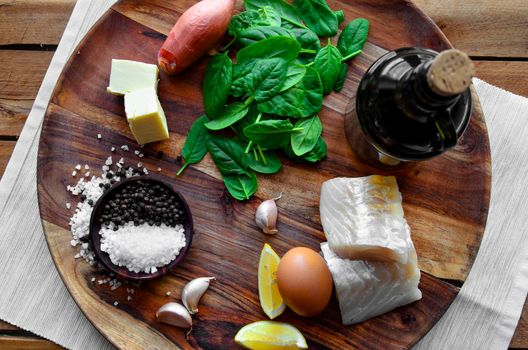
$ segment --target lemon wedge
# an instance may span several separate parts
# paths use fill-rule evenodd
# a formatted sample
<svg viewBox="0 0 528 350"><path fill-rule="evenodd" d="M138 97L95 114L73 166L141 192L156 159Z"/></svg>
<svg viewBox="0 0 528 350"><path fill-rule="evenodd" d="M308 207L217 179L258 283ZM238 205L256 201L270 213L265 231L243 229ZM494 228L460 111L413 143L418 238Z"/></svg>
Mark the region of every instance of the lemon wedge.
<svg viewBox="0 0 528 350"><path fill-rule="evenodd" d="M266 243L261 252L258 270L258 285L260 304L265 314L271 319L273 319L283 313L286 307L285 303L284 303L279 291L276 277L277 273L277 269L280 261L280 257L276 253L269 244Z"/></svg>
<svg viewBox="0 0 528 350"><path fill-rule="evenodd" d="M259 321L247 325L240 329L235 338L235 342L239 345L248 349L257 350L284 350L307 349L308 347L305 338L298 329L286 323L271 321Z"/></svg>

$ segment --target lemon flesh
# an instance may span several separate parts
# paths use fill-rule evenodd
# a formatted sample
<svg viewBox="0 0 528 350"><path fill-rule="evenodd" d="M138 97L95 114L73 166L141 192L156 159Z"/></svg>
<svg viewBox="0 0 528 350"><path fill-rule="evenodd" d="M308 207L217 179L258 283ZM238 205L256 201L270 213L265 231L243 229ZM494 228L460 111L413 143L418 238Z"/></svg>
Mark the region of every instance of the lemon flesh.
<svg viewBox="0 0 528 350"><path fill-rule="evenodd" d="M270 245L266 243L263 248L260 257L258 271L258 285L260 304L265 314L271 319L273 319L283 313L286 307L286 306L279 292L276 276L280 258L271 247Z"/></svg>
<svg viewBox="0 0 528 350"><path fill-rule="evenodd" d="M308 347L305 338L298 329L286 323L271 321L259 321L247 325L240 329L235 338L236 343L248 349L255 350L266 350L307 349Z"/></svg>

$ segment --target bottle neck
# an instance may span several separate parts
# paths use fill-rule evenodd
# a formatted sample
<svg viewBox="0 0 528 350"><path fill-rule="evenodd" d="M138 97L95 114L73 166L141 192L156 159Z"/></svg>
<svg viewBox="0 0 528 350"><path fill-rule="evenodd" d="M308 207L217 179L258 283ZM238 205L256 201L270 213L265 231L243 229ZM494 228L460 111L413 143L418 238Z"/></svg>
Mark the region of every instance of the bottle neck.
<svg viewBox="0 0 528 350"><path fill-rule="evenodd" d="M422 63L406 73L400 80L396 86L395 95L398 106L408 116L421 122L425 122L437 113L442 112L455 104L460 97L460 93L450 96L442 96L435 93L428 84L427 75L433 61L428 61Z"/></svg>

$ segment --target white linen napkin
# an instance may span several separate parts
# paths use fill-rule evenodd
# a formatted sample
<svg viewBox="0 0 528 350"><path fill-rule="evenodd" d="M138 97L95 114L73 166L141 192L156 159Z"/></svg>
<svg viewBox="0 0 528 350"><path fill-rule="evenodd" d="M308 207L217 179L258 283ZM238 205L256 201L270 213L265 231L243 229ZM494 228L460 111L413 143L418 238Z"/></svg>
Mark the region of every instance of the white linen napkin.
<svg viewBox="0 0 528 350"><path fill-rule="evenodd" d="M528 154L524 143L528 138L528 99L517 96L475 79L474 83L481 100L490 136L493 169L491 201L487 227L478 255L470 274L459 295L443 318L415 348L419 349L506 349L515 330L528 289L528 243L526 206L524 199L528 197ZM110 0L78 0L60 43L45 77L31 112L0 184L0 318L71 349L113 349L112 345L86 319L65 288L53 264L43 233L38 211L36 188L36 164L39 132L48 102L57 79L71 52L90 27L114 1Z"/></svg>

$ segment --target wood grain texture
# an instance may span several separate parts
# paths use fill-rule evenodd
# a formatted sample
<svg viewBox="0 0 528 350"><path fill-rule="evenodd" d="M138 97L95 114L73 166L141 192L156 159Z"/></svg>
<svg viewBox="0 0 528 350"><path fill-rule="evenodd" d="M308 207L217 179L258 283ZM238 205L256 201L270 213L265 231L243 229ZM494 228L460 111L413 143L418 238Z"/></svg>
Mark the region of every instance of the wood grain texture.
<svg viewBox="0 0 528 350"><path fill-rule="evenodd" d="M158 33L175 21L178 15L167 8L164 1L147 0L143 2L123 1L105 16L80 45L80 53L71 58L55 90L44 124L39 151L38 182L40 211L51 252L61 275L76 301L100 331L119 347L142 348L148 343L171 348L175 343L184 348L236 348L232 338L243 324L265 318L259 305L256 280L258 257L263 244L268 241L280 255L297 245L319 249L319 243L324 240L319 218L318 199L321 182L336 176L357 176L369 174L376 170L357 161L346 143L343 127L343 119L362 73L386 49L414 43L441 49L447 47L447 42L435 26L407 3L390 1L391 6L376 7L364 0L352 5L330 1L330 6L345 9L348 19L360 15L371 16L376 23L364 53L352 62L343 93L327 96L321 113L329 154L326 160L312 167L284 160L282 172L271 176L259 176L259 190L255 198L243 203L232 200L227 193L214 165L208 157L198 165L187 169L185 175L176 179L174 175L180 165L175 162L191 124L202 112L201 83L208 60L203 58L191 70L174 77L160 75L159 96L168 118L171 141L145 146L142 161L148 169L162 168L160 173L150 175L171 183L187 200L193 213L195 234L189 254L174 274L142 285L132 301L127 301L123 288L113 291L90 282L92 277L99 277L101 273L74 256L76 252L69 244L68 220L71 214L64 206L65 202L76 202L63 188L72 183L71 170L78 163L88 163L95 173L107 156L112 145L118 148L117 158L123 156L127 164L133 165L140 160L131 152L118 151L121 144L135 145L124 116L122 98L106 94L111 58L117 57L153 63L164 36ZM470 127L459 147L442 157L409 172L397 172L422 269L437 276L463 279L467 274L478 248L486 217L489 191L489 150L484 122L477 108ZM297 326L307 338L311 348L372 348L395 349L408 348L424 335L445 311L457 293L456 288L424 272L421 280L422 300L358 325L347 327L341 325L336 298L317 320L299 318L289 310L278 319ZM155 310L173 297L177 298L182 287L191 278L212 274L217 280L204 297L190 340L185 342L183 331L156 323L154 317ZM283 191L289 199L279 202L279 235L271 237L261 234L254 223L254 211L261 201ZM439 194L447 173L451 174L447 193ZM180 12L191 5L192 1L182 0ZM117 39L125 30L128 34L127 42ZM164 296L167 290L175 291L170 299ZM468 176L475 180L468 186L465 180ZM165 153L161 159L156 156L161 149ZM382 23L394 23L388 27Z"/></svg>
<svg viewBox="0 0 528 350"><path fill-rule="evenodd" d="M53 52L39 51L11 50L0 50L0 86L0 136L9 135L19 135L35 98L48 66L53 56Z"/></svg>
<svg viewBox="0 0 528 350"><path fill-rule="evenodd" d="M450 0L446 1L428 0L412 0L415 4L428 14L446 35L454 46L473 56L518 57L528 57L528 2L524 0L497 1L489 0L468 0L462 1Z"/></svg>
<svg viewBox="0 0 528 350"><path fill-rule="evenodd" d="M0 336L0 349L5 350L62 350L63 348L57 345L50 341L38 338L27 337L19 336Z"/></svg>
<svg viewBox="0 0 528 350"><path fill-rule="evenodd" d="M15 141L0 141L0 178L1 178L4 172L12 153L16 143Z"/></svg>
<svg viewBox="0 0 528 350"><path fill-rule="evenodd" d="M18 328L17 327L12 325L9 323L5 322L1 320L0 321L0 329L1 331L5 331L18 330Z"/></svg>
<svg viewBox="0 0 528 350"><path fill-rule="evenodd" d="M75 0L49 0L45 1L33 0L4 0L0 5L0 45L17 44L48 44L57 45L73 8Z"/></svg>
<svg viewBox="0 0 528 350"><path fill-rule="evenodd" d="M528 84L526 83L528 80L528 62L510 61L474 61L476 69L476 76L481 79L489 83L506 90L522 96L528 97Z"/></svg>

